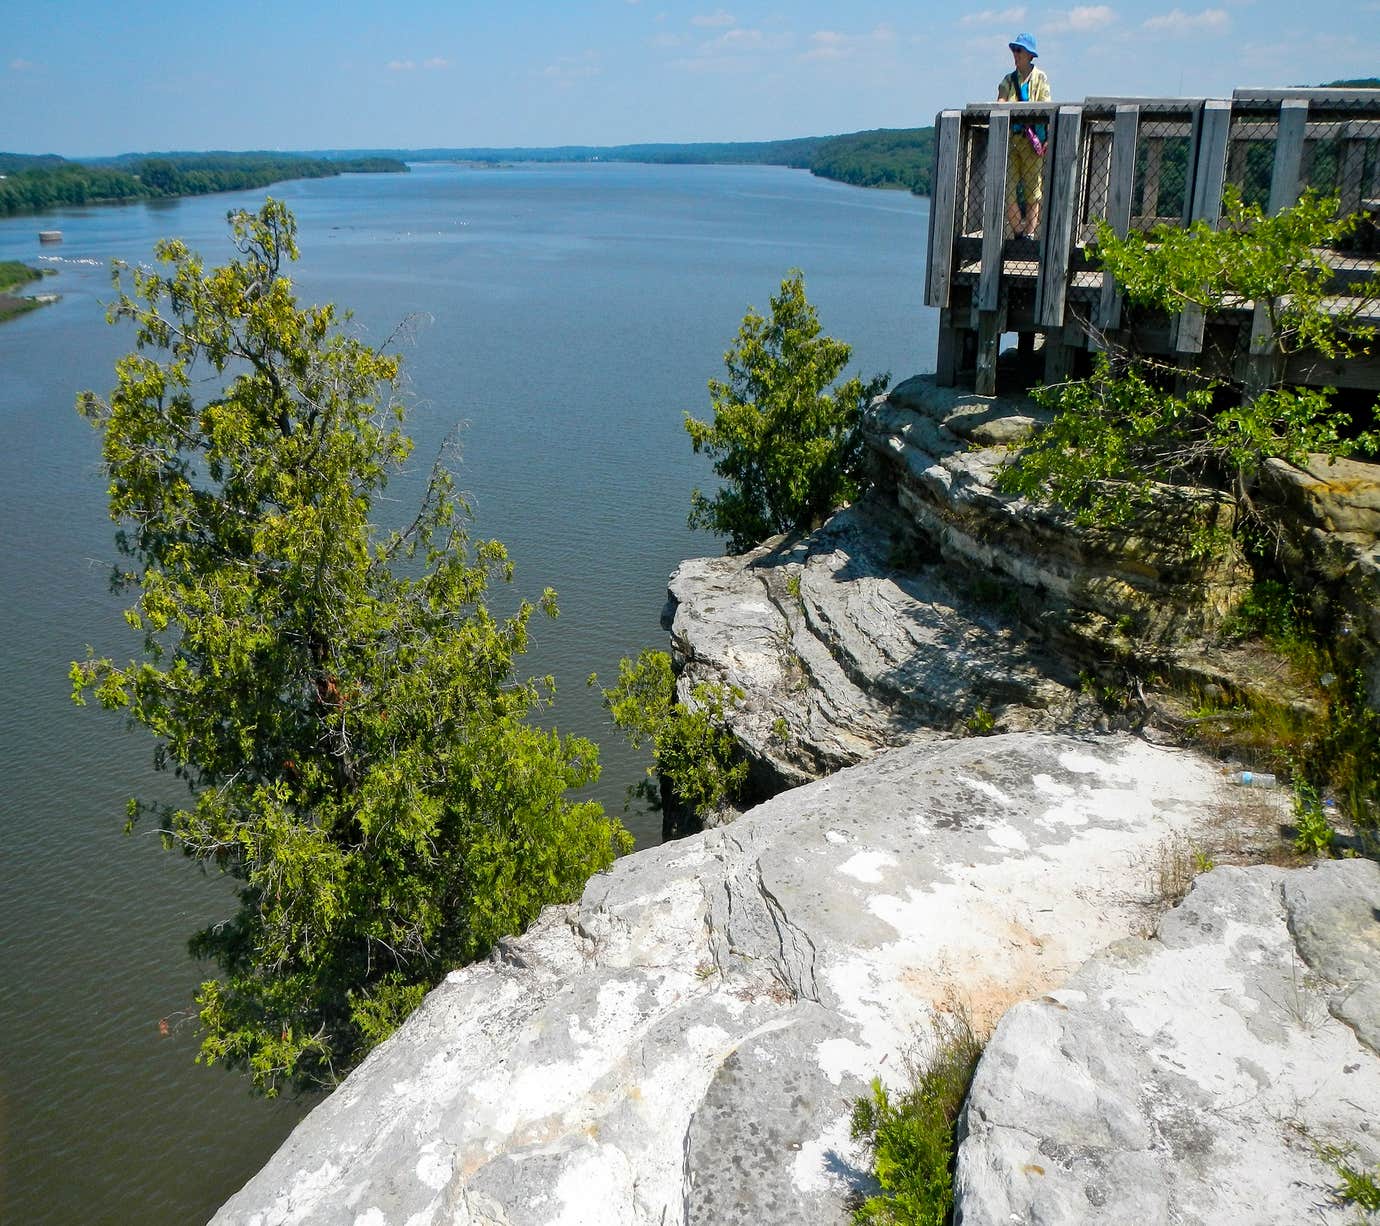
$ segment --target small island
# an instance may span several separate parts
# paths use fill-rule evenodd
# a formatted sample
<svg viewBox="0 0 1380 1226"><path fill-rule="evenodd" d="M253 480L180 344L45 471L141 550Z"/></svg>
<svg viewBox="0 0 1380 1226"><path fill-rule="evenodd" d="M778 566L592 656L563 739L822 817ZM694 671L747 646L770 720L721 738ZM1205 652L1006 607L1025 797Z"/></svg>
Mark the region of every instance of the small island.
<svg viewBox="0 0 1380 1226"><path fill-rule="evenodd" d="M46 275L51 275L51 270L40 270L17 261L0 261L0 322L49 302L56 300L56 295L29 296L15 292L34 281L40 280Z"/></svg>

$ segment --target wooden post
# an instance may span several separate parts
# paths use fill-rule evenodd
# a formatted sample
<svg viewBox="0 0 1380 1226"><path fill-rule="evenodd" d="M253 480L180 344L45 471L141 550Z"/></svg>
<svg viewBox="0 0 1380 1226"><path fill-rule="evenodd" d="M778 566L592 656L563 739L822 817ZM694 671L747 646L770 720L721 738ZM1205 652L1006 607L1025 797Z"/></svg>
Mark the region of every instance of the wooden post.
<svg viewBox="0 0 1380 1226"><path fill-rule="evenodd" d="M1082 117L1081 106L1060 106L1055 120L1053 147L1054 162L1050 179L1050 191L1043 223L1042 249L1036 291L1035 313L1037 322L1047 330L1062 327L1072 251L1074 218L1080 212L1079 183L1079 163Z"/></svg>
<svg viewBox="0 0 1380 1226"><path fill-rule="evenodd" d="M1194 161L1192 193L1186 224L1202 220L1214 225L1220 218L1229 140L1232 103L1224 100L1210 100L1204 103L1197 144L1197 156ZM1203 310L1194 304L1180 312L1175 347L1180 353L1200 353L1202 349L1205 321Z"/></svg>
<svg viewBox="0 0 1380 1226"><path fill-rule="evenodd" d="M936 367L936 385L943 387L956 386L958 374L962 364L962 355L965 329L958 327L955 310L947 307L941 308Z"/></svg>
<svg viewBox="0 0 1380 1226"><path fill-rule="evenodd" d="M1372 202L1380 200L1380 147L1371 159L1372 165L1368 194L1368 199Z"/></svg>
<svg viewBox="0 0 1380 1226"><path fill-rule="evenodd" d="M955 227L957 206L961 112L949 110L941 112L936 121L937 133L935 165L930 204L930 236L927 263L925 304L932 307L948 308L954 256Z"/></svg>
<svg viewBox="0 0 1380 1226"><path fill-rule="evenodd" d="M1281 106L1274 160L1269 211L1273 215L1296 204L1300 194L1303 151L1305 139L1309 102L1305 99L1283 99Z"/></svg>
<svg viewBox="0 0 1380 1226"><path fill-rule="evenodd" d="M1308 99L1284 99L1281 104L1274 155L1269 211L1272 216L1296 204L1300 193L1300 180L1309 106ZM1246 391L1248 397L1255 397L1272 381L1273 337L1268 311L1264 304L1258 304L1254 308L1247 364Z"/></svg>
<svg viewBox="0 0 1380 1226"><path fill-rule="evenodd" d="M1001 336L1005 327L1005 310L980 310L978 324L976 365L974 389L978 396L992 396L996 395L996 370Z"/></svg>
<svg viewBox="0 0 1380 1226"><path fill-rule="evenodd" d="M1003 110L995 108L989 113L984 189L981 267L977 305L982 311L995 311L999 303L1003 247L1006 219L1006 185L1008 169L1009 119Z"/></svg>
<svg viewBox="0 0 1380 1226"><path fill-rule="evenodd" d="M1049 387L1066 381L1071 373L1078 351L1076 346L1064 343L1064 329L1058 328L1045 333L1043 382Z"/></svg>
<svg viewBox="0 0 1380 1226"><path fill-rule="evenodd" d="M1116 111L1107 215L1107 220L1119 238L1124 238L1129 231L1136 162L1136 149L1140 107L1134 104L1119 104ZM1110 272L1104 272L1098 319L1099 329L1105 333L1119 327L1121 310L1121 295Z"/></svg>

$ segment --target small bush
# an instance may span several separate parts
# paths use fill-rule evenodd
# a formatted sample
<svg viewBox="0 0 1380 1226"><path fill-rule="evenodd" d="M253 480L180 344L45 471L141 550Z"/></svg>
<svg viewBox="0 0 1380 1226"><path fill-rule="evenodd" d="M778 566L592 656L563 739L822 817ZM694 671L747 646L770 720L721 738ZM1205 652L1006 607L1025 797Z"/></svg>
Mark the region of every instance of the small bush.
<svg viewBox="0 0 1380 1226"><path fill-rule="evenodd" d="M1330 855L1336 835L1316 788L1306 783L1300 783L1295 786L1293 805L1296 832L1293 841L1293 848L1301 854L1317 857Z"/></svg>
<svg viewBox="0 0 1380 1226"><path fill-rule="evenodd" d="M922 1063L907 1059L910 1087L892 1096L877 1078L873 1080L871 1096L854 1102L851 1132L853 1139L865 1141L872 1151L873 1171L882 1188L881 1194L867 1198L854 1213L857 1226L880 1223L895 1226L942 1226L950 1220L953 1204L953 1176L956 1153L956 1124L982 1049L966 1011L958 1009L935 1019L931 1053Z"/></svg>
<svg viewBox="0 0 1380 1226"><path fill-rule="evenodd" d="M1334 1196L1339 1203L1355 1206L1363 1211L1372 1212L1380 1210L1380 1168L1370 1171L1364 1171L1352 1165L1353 1152L1347 1148L1330 1145L1322 1148L1318 1153L1322 1160L1332 1167L1340 1181L1339 1187L1334 1190Z"/></svg>
<svg viewBox="0 0 1380 1226"><path fill-rule="evenodd" d="M693 707L676 703L675 679L668 653L645 649L636 660L621 659L617 684L602 692L605 706L634 749L650 742L654 758L648 774L660 773L677 799L698 816L732 802L746 778L747 762L741 759L732 735L722 726L729 705L744 698L742 691L720 684L700 683L691 690Z"/></svg>

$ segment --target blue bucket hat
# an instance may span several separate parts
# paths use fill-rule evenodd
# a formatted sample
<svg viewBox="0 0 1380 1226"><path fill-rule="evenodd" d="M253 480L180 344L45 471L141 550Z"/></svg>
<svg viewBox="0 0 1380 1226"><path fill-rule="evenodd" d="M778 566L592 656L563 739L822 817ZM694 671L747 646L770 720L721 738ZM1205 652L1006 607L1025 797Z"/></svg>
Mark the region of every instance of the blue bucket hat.
<svg viewBox="0 0 1380 1226"><path fill-rule="evenodd" d="M1018 34L1009 45L1010 50L1026 50L1032 58L1037 58L1036 41L1034 34L1022 32Z"/></svg>

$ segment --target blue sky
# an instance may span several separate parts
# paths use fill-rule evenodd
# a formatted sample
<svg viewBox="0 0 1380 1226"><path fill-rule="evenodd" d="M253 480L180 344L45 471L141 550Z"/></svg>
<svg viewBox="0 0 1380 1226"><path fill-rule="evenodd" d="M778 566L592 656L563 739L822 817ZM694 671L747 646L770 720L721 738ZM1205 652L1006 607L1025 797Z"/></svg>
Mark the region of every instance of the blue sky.
<svg viewBox="0 0 1380 1226"><path fill-rule="evenodd" d="M255 0L214 4L186 0L0 0L0 150L74 156L171 149L326 148L612 144L648 141L755 140L929 124L939 108L990 97L1010 61L1004 45L1019 30L1034 30L1058 100L1097 94L1218 94L1236 87L1299 84L1380 73L1380 0L1194 0L1072 5L1000 4L986 7L856 0L852 4L729 0L682 4L643 0L573 2L424 0L392 5L356 0Z"/></svg>

